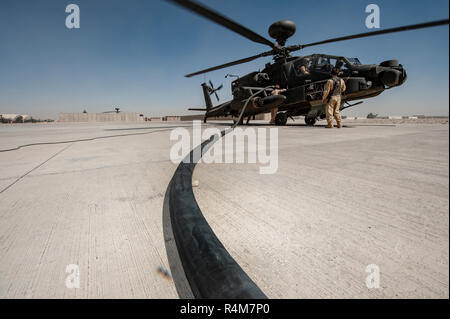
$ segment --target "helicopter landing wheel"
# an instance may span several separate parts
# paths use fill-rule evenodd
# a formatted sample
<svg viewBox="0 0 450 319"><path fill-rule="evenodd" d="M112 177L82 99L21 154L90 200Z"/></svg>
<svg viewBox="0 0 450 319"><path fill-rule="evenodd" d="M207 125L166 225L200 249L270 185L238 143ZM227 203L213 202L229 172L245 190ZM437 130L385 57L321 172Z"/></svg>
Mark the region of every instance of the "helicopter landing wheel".
<svg viewBox="0 0 450 319"><path fill-rule="evenodd" d="M278 113L277 114L275 118L275 124L278 126L282 126L286 125L288 118L288 117L286 112Z"/></svg>
<svg viewBox="0 0 450 319"><path fill-rule="evenodd" d="M305 117L305 123L309 126L313 126L316 122L316 118L312 117Z"/></svg>

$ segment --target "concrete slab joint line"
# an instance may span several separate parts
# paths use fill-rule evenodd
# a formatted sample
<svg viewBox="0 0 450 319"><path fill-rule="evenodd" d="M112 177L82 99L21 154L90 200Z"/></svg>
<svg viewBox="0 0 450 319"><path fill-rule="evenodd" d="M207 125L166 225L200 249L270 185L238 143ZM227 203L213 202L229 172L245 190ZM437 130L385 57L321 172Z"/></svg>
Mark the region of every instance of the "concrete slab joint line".
<svg viewBox="0 0 450 319"><path fill-rule="evenodd" d="M90 138L71 140L63 141L47 142L43 142L27 144L18 146L13 148L5 149L0 149L0 153L3 152L8 152L18 150L22 148L33 146L44 145L50 145L63 144L79 142L93 141L95 140L111 138L120 137L132 136L141 135L145 135L154 133L168 131L172 129L160 129L162 130L157 130L148 132L138 133L119 134L113 135L101 136Z"/></svg>
<svg viewBox="0 0 450 319"><path fill-rule="evenodd" d="M214 144L220 137L213 135L210 139L205 141L187 155L191 160L187 163L181 162L167 188L163 210L163 220L170 219L171 229L165 229L166 248L177 291L181 298L190 296L182 289L183 285L182 281L187 281L195 298L236 298L263 299L267 297L231 256L216 236L203 215L195 199L192 188L192 176L196 163L192 160L197 149L201 148L202 154ZM168 232L173 233L178 256L173 257L173 249L170 245L171 237ZM221 131L222 137L232 130Z"/></svg>
<svg viewBox="0 0 450 319"><path fill-rule="evenodd" d="M11 188L11 187L29 174L31 173L49 161L64 151L69 148L72 144L69 144L69 145L61 150L60 150L43 162L33 168L24 174L19 177L10 184L1 190L0 189L0 194L4 193L7 189Z"/></svg>

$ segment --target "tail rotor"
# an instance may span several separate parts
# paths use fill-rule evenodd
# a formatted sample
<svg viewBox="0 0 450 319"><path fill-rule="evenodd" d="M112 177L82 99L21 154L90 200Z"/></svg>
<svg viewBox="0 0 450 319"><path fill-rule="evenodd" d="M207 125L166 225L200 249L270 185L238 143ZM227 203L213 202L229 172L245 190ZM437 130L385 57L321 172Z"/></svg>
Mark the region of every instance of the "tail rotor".
<svg viewBox="0 0 450 319"><path fill-rule="evenodd" d="M218 91L223 88L223 84L216 88L215 89L213 83L209 80L209 85L205 83L201 84L204 96L206 108L190 108L187 110L196 111L206 111L204 118L204 120L205 124L208 116L208 112L213 108L213 106L210 95L211 96L213 93L216 97L217 101L219 101L220 100L218 95L217 92Z"/></svg>
<svg viewBox="0 0 450 319"><path fill-rule="evenodd" d="M217 91L218 91L223 88L223 84L222 83L219 87L215 88L214 87L214 86L211 80L209 80L210 87L209 85L208 90L210 95L214 94L218 102L220 101L219 97L217 93Z"/></svg>

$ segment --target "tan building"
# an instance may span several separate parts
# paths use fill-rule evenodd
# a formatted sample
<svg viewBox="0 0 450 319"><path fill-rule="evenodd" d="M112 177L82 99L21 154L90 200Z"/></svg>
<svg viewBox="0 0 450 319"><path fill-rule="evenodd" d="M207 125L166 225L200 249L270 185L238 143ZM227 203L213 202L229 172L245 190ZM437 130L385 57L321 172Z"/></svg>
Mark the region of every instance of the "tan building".
<svg viewBox="0 0 450 319"><path fill-rule="evenodd" d="M174 115L170 116L165 116L161 119L164 121L179 121L181 120L181 116L177 116Z"/></svg>
<svg viewBox="0 0 450 319"><path fill-rule="evenodd" d="M28 122L32 120L32 117L28 115L22 114L0 114L0 122L7 123L21 123Z"/></svg>
<svg viewBox="0 0 450 319"><path fill-rule="evenodd" d="M144 117L138 113L130 112L122 112L118 113L114 112L108 113L60 113L59 116L58 122L119 122L144 122Z"/></svg>

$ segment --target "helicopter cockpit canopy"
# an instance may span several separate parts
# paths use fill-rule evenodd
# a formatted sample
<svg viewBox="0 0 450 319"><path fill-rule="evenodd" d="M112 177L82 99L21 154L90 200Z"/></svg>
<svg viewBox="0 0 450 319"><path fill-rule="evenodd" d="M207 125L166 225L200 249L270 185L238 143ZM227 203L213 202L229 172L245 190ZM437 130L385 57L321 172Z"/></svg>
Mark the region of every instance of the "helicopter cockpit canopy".
<svg viewBox="0 0 450 319"><path fill-rule="evenodd" d="M297 83L309 83L309 80L315 81L329 78L332 70L335 67L340 68L342 76L348 76L355 67L361 66L361 63L358 58L350 58L337 56L317 54L301 57L293 61L293 67L296 80Z"/></svg>
<svg viewBox="0 0 450 319"><path fill-rule="evenodd" d="M310 58L312 57L304 57L300 59L299 59L294 62L294 69L297 76L304 76L308 74L311 67L313 63L313 60Z"/></svg>
<svg viewBox="0 0 450 319"><path fill-rule="evenodd" d="M359 59L357 58L347 58L348 61L354 65L361 65L361 63Z"/></svg>

